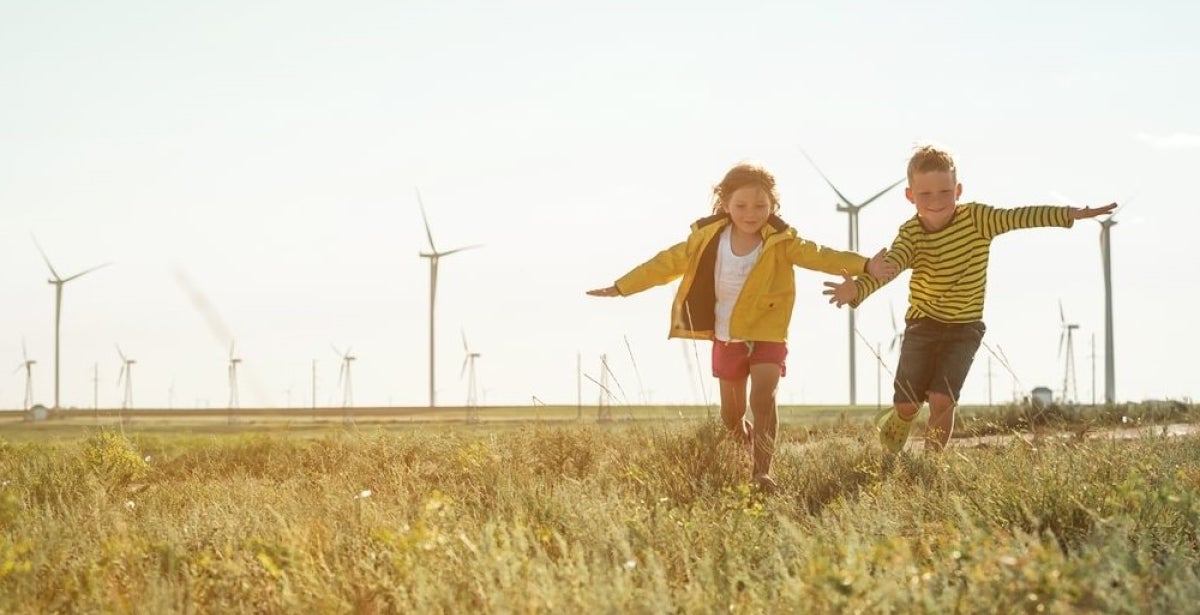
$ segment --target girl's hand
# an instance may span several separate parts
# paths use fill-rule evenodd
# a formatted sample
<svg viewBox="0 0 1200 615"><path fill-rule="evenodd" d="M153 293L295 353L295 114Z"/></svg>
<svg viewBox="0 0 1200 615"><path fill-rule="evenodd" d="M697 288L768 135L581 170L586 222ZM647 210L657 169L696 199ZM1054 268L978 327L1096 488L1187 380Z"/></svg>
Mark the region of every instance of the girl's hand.
<svg viewBox="0 0 1200 615"><path fill-rule="evenodd" d="M1081 208L1070 208L1070 217L1075 220L1082 219L1091 218L1111 213L1117 208L1116 202L1096 208L1087 207Z"/></svg>
<svg viewBox="0 0 1200 615"><path fill-rule="evenodd" d="M851 276L844 269L841 273L843 280L841 283L833 282L825 282L824 285L828 289L823 291L823 295L830 296L829 303L834 304L838 307L841 307L857 298L857 286Z"/></svg>
<svg viewBox="0 0 1200 615"><path fill-rule="evenodd" d="M608 297L620 296L621 294L618 288L614 285L608 287L590 290L586 291L586 294L593 296Z"/></svg>
<svg viewBox="0 0 1200 615"><path fill-rule="evenodd" d="M885 283L891 280L899 274L899 270L896 265L886 260L887 249L885 247L868 260L865 269L867 274L880 281Z"/></svg>

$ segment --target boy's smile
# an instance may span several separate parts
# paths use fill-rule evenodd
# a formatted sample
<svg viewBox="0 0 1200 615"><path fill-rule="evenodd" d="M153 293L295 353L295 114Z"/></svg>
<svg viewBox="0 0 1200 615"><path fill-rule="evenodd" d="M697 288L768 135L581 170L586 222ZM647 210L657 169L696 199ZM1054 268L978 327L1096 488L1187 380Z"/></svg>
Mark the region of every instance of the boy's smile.
<svg viewBox="0 0 1200 615"><path fill-rule="evenodd" d="M956 205L962 191L962 186L957 181L954 173L947 171L931 171L913 175L905 192L906 198L916 206L918 216L924 230L934 232L944 229L952 221Z"/></svg>

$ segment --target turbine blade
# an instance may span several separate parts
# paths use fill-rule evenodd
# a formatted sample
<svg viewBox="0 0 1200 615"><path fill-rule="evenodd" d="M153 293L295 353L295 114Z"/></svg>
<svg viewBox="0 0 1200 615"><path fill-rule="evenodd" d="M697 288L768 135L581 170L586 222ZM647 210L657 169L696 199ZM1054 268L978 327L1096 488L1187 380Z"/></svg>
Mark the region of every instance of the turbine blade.
<svg viewBox="0 0 1200 615"><path fill-rule="evenodd" d="M481 243L467 246L454 249L444 252L438 254L439 257L449 256L448 255L467 250L475 249L483 247Z"/></svg>
<svg viewBox="0 0 1200 615"><path fill-rule="evenodd" d="M127 362L127 359L123 352L119 346L120 345L115 345L118 353L123 363Z"/></svg>
<svg viewBox="0 0 1200 615"><path fill-rule="evenodd" d="M858 206L860 209L865 207L879 198L894 188L906 179L902 178L882 190L862 203Z"/></svg>
<svg viewBox="0 0 1200 615"><path fill-rule="evenodd" d="M1061 298L1058 303L1059 303L1060 315L1060 321L1063 326L1067 325L1066 324L1064 312L1062 303Z"/></svg>
<svg viewBox="0 0 1200 615"><path fill-rule="evenodd" d="M1060 333L1060 339L1058 349L1058 356L1061 357L1062 355L1063 345L1066 335L1066 331L1065 329L1061 335Z"/></svg>
<svg viewBox="0 0 1200 615"><path fill-rule="evenodd" d="M415 189L418 202L424 226L431 251L436 254L437 250L434 243L430 227L427 218L426 212L424 208L423 203L419 189Z"/></svg>
<svg viewBox="0 0 1200 615"><path fill-rule="evenodd" d="M854 207L853 203L849 201L825 175L803 148L800 151L821 177L847 207Z"/></svg>
<svg viewBox="0 0 1200 615"><path fill-rule="evenodd" d="M111 261L97 266L93 267L71 276L62 280L65 283L80 277L88 273L90 273L113 264Z"/></svg>
<svg viewBox="0 0 1200 615"><path fill-rule="evenodd" d="M1050 191L1050 195L1053 199L1061 202L1073 207L1078 207L1077 202L1065 195L1057 191Z"/></svg>
<svg viewBox="0 0 1200 615"><path fill-rule="evenodd" d="M24 337L22 337L22 352L24 361L28 362L28 356L27 352L26 341Z"/></svg>
<svg viewBox="0 0 1200 615"><path fill-rule="evenodd" d="M31 232L31 237L36 247L56 281L57 280L62 281L61 277L57 273L35 236L34 237Z"/></svg>
<svg viewBox="0 0 1200 615"><path fill-rule="evenodd" d="M464 357L464 359L460 372L460 381L465 374L467 367L468 361L471 355Z"/></svg>
<svg viewBox="0 0 1200 615"><path fill-rule="evenodd" d="M889 303L890 310L891 314L891 321L894 333L898 333L895 316L894 304Z"/></svg>
<svg viewBox="0 0 1200 615"><path fill-rule="evenodd" d="M331 343L330 348L334 351L337 356L341 357L344 355L343 354L336 346Z"/></svg>

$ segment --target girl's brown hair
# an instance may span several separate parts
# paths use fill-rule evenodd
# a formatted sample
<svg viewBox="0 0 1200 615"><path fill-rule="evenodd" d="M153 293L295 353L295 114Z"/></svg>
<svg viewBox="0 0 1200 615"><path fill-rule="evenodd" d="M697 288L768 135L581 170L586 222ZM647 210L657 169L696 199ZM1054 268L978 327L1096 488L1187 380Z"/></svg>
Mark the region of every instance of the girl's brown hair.
<svg viewBox="0 0 1200 615"><path fill-rule="evenodd" d="M713 213L719 213L735 191L746 186L755 186L763 190L768 196L771 202L773 213L779 210L779 198L776 187L776 181L773 175L763 167L748 163L742 163L730 169L719 184L713 188Z"/></svg>

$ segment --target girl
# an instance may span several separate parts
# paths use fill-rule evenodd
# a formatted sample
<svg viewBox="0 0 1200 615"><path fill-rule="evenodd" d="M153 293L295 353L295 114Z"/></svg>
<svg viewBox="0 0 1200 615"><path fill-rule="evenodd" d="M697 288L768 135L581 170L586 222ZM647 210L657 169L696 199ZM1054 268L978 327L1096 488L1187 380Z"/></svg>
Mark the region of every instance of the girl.
<svg viewBox="0 0 1200 615"><path fill-rule="evenodd" d="M663 251L617 280L612 286L586 291L593 296L627 296L682 277L672 308L669 337L713 340L712 373L720 382L722 420L731 433L751 446L754 484L765 490L773 490L776 484L770 474L777 429L776 388L785 371L786 339L795 297L794 265L827 273L864 274L890 279L897 273L895 267L883 260L884 249L871 260L854 253L830 249L802 238L778 216L779 202L774 176L762 167L742 163L729 170L714 190L713 214L692 224L689 238ZM746 420L747 379L753 424Z"/></svg>

